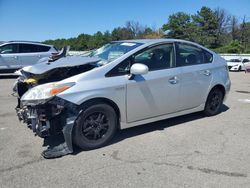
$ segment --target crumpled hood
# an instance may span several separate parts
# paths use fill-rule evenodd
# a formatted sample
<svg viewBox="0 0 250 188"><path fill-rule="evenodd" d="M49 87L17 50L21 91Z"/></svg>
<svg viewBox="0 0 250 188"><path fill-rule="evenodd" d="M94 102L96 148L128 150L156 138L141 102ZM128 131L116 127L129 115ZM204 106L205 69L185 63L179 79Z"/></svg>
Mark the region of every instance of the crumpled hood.
<svg viewBox="0 0 250 188"><path fill-rule="evenodd" d="M92 63L99 61L100 61L100 59L95 57L91 57L75 56L66 56L68 57L61 58L53 62L51 62L45 61L31 66L27 66L22 69L23 70L26 72L28 72L34 74L42 74L50 70L57 68L66 67L70 67L82 65Z"/></svg>

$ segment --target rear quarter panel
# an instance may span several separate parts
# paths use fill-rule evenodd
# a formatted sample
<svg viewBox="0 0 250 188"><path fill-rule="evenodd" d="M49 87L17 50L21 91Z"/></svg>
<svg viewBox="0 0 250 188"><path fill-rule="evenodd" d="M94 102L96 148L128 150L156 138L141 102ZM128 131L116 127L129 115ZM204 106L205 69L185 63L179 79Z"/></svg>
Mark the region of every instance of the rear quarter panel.
<svg viewBox="0 0 250 188"><path fill-rule="evenodd" d="M211 84L209 90L209 91L214 87L217 85L221 85L225 88L226 94L229 92L231 85L231 83L229 75L227 66L227 62L223 58L216 54L214 54L214 58L212 70L212 79Z"/></svg>

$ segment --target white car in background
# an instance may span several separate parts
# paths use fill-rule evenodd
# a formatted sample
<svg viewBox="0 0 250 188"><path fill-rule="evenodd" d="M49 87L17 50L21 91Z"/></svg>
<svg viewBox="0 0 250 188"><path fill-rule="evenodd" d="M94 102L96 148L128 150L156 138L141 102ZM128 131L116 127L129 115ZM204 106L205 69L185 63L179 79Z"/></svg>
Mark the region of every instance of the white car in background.
<svg viewBox="0 0 250 188"><path fill-rule="evenodd" d="M36 42L18 41L10 41L6 42L1 42L0 45L0 73L10 73L23 67L33 65L37 63L41 58L47 58L54 55L58 53L57 49L53 46L52 45L48 45Z"/></svg>
<svg viewBox="0 0 250 188"><path fill-rule="evenodd" d="M246 70L246 66L249 66L250 64L250 60L248 59L238 59L240 58L236 59L237 58L233 59L227 60L227 63L229 71L240 71L244 70L244 71Z"/></svg>

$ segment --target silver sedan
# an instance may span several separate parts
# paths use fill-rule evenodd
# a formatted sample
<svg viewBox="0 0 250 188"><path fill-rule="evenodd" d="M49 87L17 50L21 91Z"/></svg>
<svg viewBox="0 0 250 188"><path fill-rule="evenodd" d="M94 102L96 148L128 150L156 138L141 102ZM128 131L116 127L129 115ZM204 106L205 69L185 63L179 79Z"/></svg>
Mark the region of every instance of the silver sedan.
<svg viewBox="0 0 250 188"><path fill-rule="evenodd" d="M230 82L227 65L226 61L214 52L200 45L187 41L171 39L156 39L154 40L140 40L118 41L110 43L97 50L90 54L90 57L81 57L90 59L95 58L91 62L92 68L87 71L62 80L57 82L48 83L37 86L27 91L21 99L24 106L28 106L32 111L32 118L38 133L44 131L49 135L55 130L62 131L65 139L64 150L60 149L45 151L44 157L54 157L65 154L65 147L67 153L73 152L72 143L83 149L94 149L103 146L109 142L114 135L117 129L122 129L177 116L199 111L203 111L208 116L216 115L220 112L223 101L230 89Z"/></svg>

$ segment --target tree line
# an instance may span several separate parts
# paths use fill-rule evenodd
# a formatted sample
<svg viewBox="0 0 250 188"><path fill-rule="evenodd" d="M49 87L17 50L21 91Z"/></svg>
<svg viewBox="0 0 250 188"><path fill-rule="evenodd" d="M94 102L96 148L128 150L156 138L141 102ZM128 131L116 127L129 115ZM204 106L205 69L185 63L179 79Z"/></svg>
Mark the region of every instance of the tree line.
<svg viewBox="0 0 250 188"><path fill-rule="evenodd" d="M138 22L132 21L125 22L125 26L115 28L111 31L101 32L99 31L93 35L85 34L84 33L72 38L66 39L47 40L43 43L55 45L58 48L62 48L63 46L70 45L72 50L76 50L78 51L95 49L111 41L121 40L136 39L170 38L182 39L192 41L200 44L220 53L250 53L250 22L248 22L246 17L240 19L230 14L226 10L219 8L213 10L205 6L192 15L182 12L178 12L169 16L168 20L162 27L158 29L142 25Z"/></svg>

